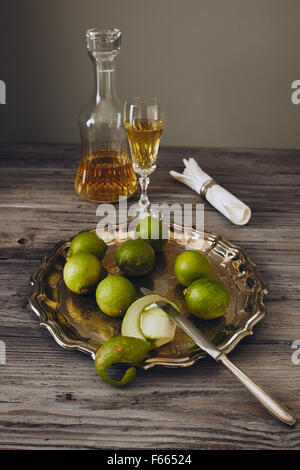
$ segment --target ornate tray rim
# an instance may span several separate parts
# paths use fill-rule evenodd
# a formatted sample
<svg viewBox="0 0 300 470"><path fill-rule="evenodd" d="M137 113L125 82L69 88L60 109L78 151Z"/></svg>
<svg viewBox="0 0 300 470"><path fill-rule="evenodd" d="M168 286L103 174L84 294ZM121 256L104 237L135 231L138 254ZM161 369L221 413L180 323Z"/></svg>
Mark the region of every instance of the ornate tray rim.
<svg viewBox="0 0 300 470"><path fill-rule="evenodd" d="M66 336L59 323L50 320L47 312L39 302L39 297L42 290L42 284L41 277L58 253L66 244L70 243L71 239L60 241L56 244L48 255L42 257L41 263L30 278L30 282L33 287L33 292L29 300L30 307L40 320L40 325L46 328L50 333L56 342L63 348L71 350L78 350L89 355L94 359L98 347L88 343L84 338L80 339L77 332L77 339ZM256 305L259 309L248 319L243 328L236 331L225 345L219 349L227 354L231 352L243 338L254 333L252 328L266 315L266 306L264 303L264 295L268 294L268 290L266 284L257 267L245 250L238 246L228 241L224 237L213 232L200 232L213 242L209 251L218 244L235 251L241 253L244 259L251 268L259 284L259 287L256 292ZM200 350L196 350L185 357L179 358L166 358L160 357L147 358L140 364L137 365L146 370L155 366L162 366L170 368L187 367L194 364L204 357L206 357L206 353ZM182 230L182 227L171 223L170 228ZM84 231L96 231L93 229L85 229ZM196 231L192 227L190 231Z"/></svg>

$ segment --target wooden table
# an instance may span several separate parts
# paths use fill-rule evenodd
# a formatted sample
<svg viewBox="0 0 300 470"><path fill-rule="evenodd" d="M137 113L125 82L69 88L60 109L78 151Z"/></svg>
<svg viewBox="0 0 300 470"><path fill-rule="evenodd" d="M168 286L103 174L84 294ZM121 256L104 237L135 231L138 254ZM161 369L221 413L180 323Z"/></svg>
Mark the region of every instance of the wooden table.
<svg viewBox="0 0 300 470"><path fill-rule="evenodd" d="M94 227L98 219L95 213L97 205L83 201L74 193L73 184L79 153L78 147L71 145L18 145L1 147L0 198L1 219L0 252L1 263L0 306L0 339L6 344L6 365L0 365L0 448L5 449L89 449L93 448L116 449L300 449L300 421L294 429L278 423L225 371L208 358L189 368L182 370L156 368L147 372L139 372L138 379L127 389L115 389L99 382L90 358L78 352L67 351L59 347L45 329L41 328L27 301L32 291L28 280L43 255L47 254L57 241L67 238L86 227ZM300 249L300 151L170 148L161 148L158 168L152 178L150 189L152 202L199 202L199 195L169 177L169 169L182 170L182 157L191 155L197 158L203 168L251 207L253 216L249 224L243 227L234 226L205 202L205 228L224 235L228 239L246 249L259 267L268 285L270 293L267 298L268 314L255 329L255 335L243 340L230 357L253 378L285 402L300 419L300 366L292 363L292 342L300 338L299 279Z"/></svg>

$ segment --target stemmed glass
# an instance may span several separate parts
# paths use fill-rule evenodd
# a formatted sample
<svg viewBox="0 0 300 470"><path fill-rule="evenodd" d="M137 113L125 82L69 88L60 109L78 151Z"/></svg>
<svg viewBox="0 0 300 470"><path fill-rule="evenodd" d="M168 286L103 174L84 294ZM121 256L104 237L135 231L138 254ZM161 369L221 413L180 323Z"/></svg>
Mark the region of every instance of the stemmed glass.
<svg viewBox="0 0 300 470"><path fill-rule="evenodd" d="M141 195L139 200L140 216L150 215L150 202L148 197L147 190L150 181L149 176L156 168L157 156L162 132L165 125L165 113L164 108L161 102L158 98L144 98L136 97L126 101L124 105L124 124L128 137L133 163L133 167L136 173L140 176L139 181L141 188Z"/></svg>

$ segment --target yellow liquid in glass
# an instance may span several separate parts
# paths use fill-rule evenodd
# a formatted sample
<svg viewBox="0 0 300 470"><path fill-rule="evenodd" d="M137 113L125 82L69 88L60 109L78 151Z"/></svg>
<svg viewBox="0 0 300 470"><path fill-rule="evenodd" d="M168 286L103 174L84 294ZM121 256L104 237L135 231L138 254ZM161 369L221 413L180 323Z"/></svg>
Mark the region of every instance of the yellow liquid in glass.
<svg viewBox="0 0 300 470"><path fill-rule="evenodd" d="M164 122L160 120L144 119L135 119L134 124L125 121L125 127L129 142L135 171L139 174L150 174L156 167L156 161L162 132L164 128Z"/></svg>

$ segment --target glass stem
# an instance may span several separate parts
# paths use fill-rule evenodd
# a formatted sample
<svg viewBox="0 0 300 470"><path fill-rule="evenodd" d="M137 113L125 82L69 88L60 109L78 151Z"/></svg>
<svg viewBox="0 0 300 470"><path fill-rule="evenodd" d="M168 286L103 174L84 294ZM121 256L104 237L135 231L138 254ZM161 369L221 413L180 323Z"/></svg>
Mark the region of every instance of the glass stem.
<svg viewBox="0 0 300 470"><path fill-rule="evenodd" d="M140 176L139 181L141 189L141 195L139 200L139 204L141 211L142 215L150 212L149 207L150 209L150 202L148 198L147 191L148 186L151 179L147 176Z"/></svg>

